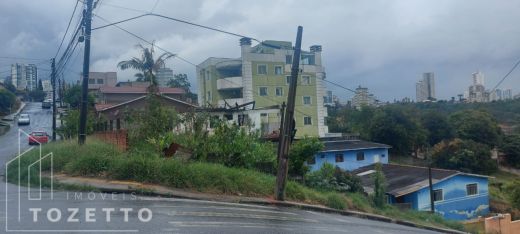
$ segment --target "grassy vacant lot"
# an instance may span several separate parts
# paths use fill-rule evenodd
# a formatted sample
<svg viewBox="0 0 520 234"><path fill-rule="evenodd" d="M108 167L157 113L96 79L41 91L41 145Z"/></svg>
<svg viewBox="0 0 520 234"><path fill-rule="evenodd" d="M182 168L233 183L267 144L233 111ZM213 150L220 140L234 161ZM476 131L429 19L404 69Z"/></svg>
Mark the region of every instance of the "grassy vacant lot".
<svg viewBox="0 0 520 234"><path fill-rule="evenodd" d="M174 159L166 159L148 151L138 151L122 152L108 144L90 139L86 145L79 147L75 141L64 141L45 145L42 150L43 155L53 151L54 156L53 163L54 173L65 173L70 175L107 178L119 180L130 180L156 184L189 190L217 194L240 195L255 197L272 197L275 183L275 176L251 170L226 167L222 165L202 162L186 162ZM368 198L361 194L347 194L330 191L319 191L290 180L287 184L286 195L288 200L313 204L319 204L338 209L348 209L374 213L422 224L462 230L463 226L459 223L445 220L441 217L424 212L410 211L401 211L391 206L380 209L374 208ZM39 180L36 168L32 168L31 175L36 175L28 179L27 166L39 158L38 152L34 150L21 160L21 181L29 181L32 185ZM18 182L18 161L14 161L7 174L9 182ZM50 159L44 159L42 165L42 170L50 170ZM45 180L43 184L49 184Z"/></svg>

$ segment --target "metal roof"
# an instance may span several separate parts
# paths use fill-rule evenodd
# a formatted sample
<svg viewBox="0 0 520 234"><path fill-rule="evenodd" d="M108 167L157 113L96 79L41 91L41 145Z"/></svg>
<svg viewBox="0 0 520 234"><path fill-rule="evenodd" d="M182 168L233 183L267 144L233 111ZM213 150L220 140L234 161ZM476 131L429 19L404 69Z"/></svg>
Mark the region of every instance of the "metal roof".
<svg viewBox="0 0 520 234"><path fill-rule="evenodd" d="M428 177L428 167L422 167L406 165L388 164L382 164L382 170L384 174L387 187L387 193L399 197L419 190L428 186L429 186ZM432 183L434 184L457 175L463 175L483 177L489 178L487 176L463 173L458 171L434 168L432 168ZM374 169L375 165L371 165L362 167L352 171L352 173L358 175L361 179L363 187L372 188L374 187L374 181L372 175L374 173L366 173L369 171Z"/></svg>
<svg viewBox="0 0 520 234"><path fill-rule="evenodd" d="M388 145L372 142L360 140L330 140L326 141L323 141L324 147L324 149L320 152L337 151L346 151L351 150L368 149L387 148L387 149L392 147Z"/></svg>

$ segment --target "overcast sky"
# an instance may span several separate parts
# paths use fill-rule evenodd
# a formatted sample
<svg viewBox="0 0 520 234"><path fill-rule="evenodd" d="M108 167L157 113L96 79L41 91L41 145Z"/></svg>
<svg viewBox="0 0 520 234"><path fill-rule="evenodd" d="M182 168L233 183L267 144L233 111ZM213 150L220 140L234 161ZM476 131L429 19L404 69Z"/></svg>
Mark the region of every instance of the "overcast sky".
<svg viewBox="0 0 520 234"><path fill-rule="evenodd" d="M479 70L484 73L486 86L491 89L520 58L520 1L436 0L380 0L340 1L292 0L283 1L215 0L102 0L93 13L112 22L152 11L156 13L187 20L264 40L279 40L294 41L297 25L304 26L302 49L308 50L310 45L318 44L323 46L322 57L328 79L350 88L364 86L382 100L389 101L406 97L415 98L415 82L420 79L423 72L435 72L437 96L441 99L448 99L466 90L471 81L471 73ZM0 0L0 57L50 58L55 55L76 1L72 0ZM145 17L119 25L169 51L195 64L199 64L208 57L240 57L239 38L224 34L154 17ZM134 71L119 71L116 66L118 62L139 55L135 45L142 41L114 27L106 27L92 32L91 71L117 71L119 81L133 79ZM195 67L178 59L173 59L166 64L177 73L187 73L196 88ZM71 63L65 75L67 80L77 80L81 71L82 53L71 57ZM514 95L520 91L520 67L499 88L512 88ZM1 58L0 63L0 78L8 76L9 64L25 61ZM329 84L329 89L344 100L351 97L352 93ZM49 64L40 64L40 76L48 76ZM106 24L101 18L93 17L93 27ZM72 28L78 23L79 13L72 20Z"/></svg>

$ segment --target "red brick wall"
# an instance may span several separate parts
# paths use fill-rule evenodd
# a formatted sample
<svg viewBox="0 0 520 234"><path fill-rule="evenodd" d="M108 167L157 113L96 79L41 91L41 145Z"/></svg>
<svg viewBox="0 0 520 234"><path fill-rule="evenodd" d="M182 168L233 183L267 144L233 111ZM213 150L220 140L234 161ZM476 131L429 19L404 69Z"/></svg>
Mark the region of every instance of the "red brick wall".
<svg viewBox="0 0 520 234"><path fill-rule="evenodd" d="M93 134L94 137L103 141L114 145L119 149L125 152L128 148L128 135L127 130L114 130L116 131L111 131L97 132Z"/></svg>

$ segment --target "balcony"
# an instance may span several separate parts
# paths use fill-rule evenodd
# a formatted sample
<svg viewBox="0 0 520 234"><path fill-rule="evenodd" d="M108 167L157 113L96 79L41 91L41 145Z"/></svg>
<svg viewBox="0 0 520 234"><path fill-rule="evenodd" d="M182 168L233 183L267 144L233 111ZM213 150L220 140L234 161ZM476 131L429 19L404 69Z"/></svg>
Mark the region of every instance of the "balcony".
<svg viewBox="0 0 520 234"><path fill-rule="evenodd" d="M243 88L243 86L242 77L240 76L236 77L231 77L219 79L217 81L217 89L220 90L236 89Z"/></svg>
<svg viewBox="0 0 520 234"><path fill-rule="evenodd" d="M220 100L219 99L218 104L220 107L224 107L226 102L231 106L239 105L244 104L244 99L242 98L229 98L231 99Z"/></svg>

